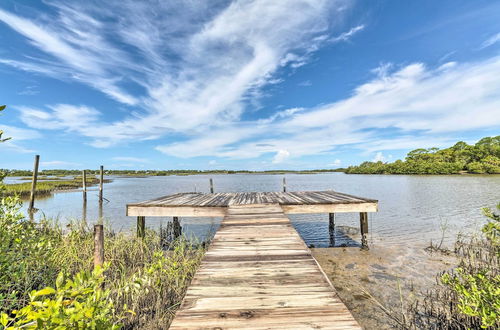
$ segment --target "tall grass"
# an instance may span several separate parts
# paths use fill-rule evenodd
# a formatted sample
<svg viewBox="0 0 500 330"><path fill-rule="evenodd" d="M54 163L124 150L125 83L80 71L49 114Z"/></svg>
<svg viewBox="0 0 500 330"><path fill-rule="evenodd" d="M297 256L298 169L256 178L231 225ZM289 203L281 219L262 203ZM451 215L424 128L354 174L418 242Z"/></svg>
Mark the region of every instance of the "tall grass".
<svg viewBox="0 0 500 330"><path fill-rule="evenodd" d="M36 192L37 196L46 196L50 195L53 191L60 190L68 190L81 188L83 185L83 181L81 177L76 177L71 180L54 179L45 181L45 180L37 182L36 188ZM31 182L22 182L24 183L10 184L5 184L3 194L6 196L18 196L23 199L28 198L31 192ZM99 183L99 179L95 177L87 177L86 182L87 186L95 185ZM104 180L105 183L110 182L109 178Z"/></svg>
<svg viewBox="0 0 500 330"><path fill-rule="evenodd" d="M94 296L93 300L98 299L109 303L92 306L91 310L112 306L104 317L126 329L137 328L164 329L170 322L204 253L204 249L198 245L181 238L169 243L170 248L166 251L163 247L167 245L156 231L147 230L144 239L139 239L129 233L117 233L106 227L105 232L105 261L110 264L106 267L102 280L106 294L98 290L89 294ZM29 315L37 315L29 304L35 299L32 290L41 290L46 287L55 288L58 274L64 274L65 278L77 277L93 268L93 232L85 222L74 222L64 229L57 224L45 221L36 224L27 220L19 212L19 200L9 197L1 200L0 211L0 311L8 315L10 324L22 324ZM30 311L20 316L11 312L19 309L29 305ZM53 292L48 297L57 296L59 290L51 290L43 292Z"/></svg>

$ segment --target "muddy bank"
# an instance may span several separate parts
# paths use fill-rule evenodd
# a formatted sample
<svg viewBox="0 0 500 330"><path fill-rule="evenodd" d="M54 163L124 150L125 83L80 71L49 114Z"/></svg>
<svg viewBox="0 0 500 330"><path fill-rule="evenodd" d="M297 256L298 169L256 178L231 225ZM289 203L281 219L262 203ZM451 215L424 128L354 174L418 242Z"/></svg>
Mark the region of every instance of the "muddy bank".
<svg viewBox="0 0 500 330"><path fill-rule="evenodd" d="M401 297L405 305L424 291L432 288L436 282L436 274L453 267L457 260L452 256L447 256L440 253L430 253L425 251L423 247L398 246L373 246L368 252L355 247L321 248L312 249L313 254L335 287L340 297L350 310L358 322L366 329L387 329L396 328L397 324L365 293L370 294L383 305L397 313L401 313Z"/></svg>

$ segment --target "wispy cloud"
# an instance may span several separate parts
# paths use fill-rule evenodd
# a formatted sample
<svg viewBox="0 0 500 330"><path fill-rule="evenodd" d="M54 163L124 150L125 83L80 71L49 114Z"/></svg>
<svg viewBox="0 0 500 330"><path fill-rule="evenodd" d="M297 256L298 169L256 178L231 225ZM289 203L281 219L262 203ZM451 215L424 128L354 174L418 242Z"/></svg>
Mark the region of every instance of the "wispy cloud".
<svg viewBox="0 0 500 330"><path fill-rule="evenodd" d="M117 157L113 157L112 159L116 161L124 162L141 163L149 163L150 161L144 158L133 157L125 156L119 156Z"/></svg>
<svg viewBox="0 0 500 330"><path fill-rule="evenodd" d="M365 28L365 25L359 25L352 28L348 31L341 33L341 34L330 39L331 42L343 42L348 41L356 34L361 31Z"/></svg>
<svg viewBox="0 0 500 330"><path fill-rule="evenodd" d="M394 65L384 65L376 71L376 77L370 81L357 87L351 97L315 108L281 112L282 116L275 116L270 120L262 120L257 122L235 123L229 128L214 131L183 142L157 147L161 152L180 157L187 157L212 155L235 158L253 158L267 153L281 160L303 156L330 152L339 146L349 145L354 148L371 152L446 145L456 140L455 133L471 130L500 127L500 75L500 56L482 62L448 65L433 70L418 62L396 69ZM379 133L391 129L393 137L384 139Z"/></svg>
<svg viewBox="0 0 500 330"><path fill-rule="evenodd" d="M93 138L92 145L103 147L128 140L152 139L174 132L198 132L239 119L249 103L253 104L259 99L261 87L277 81L276 72L284 66L298 67L307 62L308 56L327 41L326 37L335 23L331 18L335 8L349 6L347 0L291 0L284 3L261 0L193 2L189 1L144 3L130 0L101 3L52 1L47 3L54 8L53 13L31 18L0 10L0 20L26 38L43 56L27 56L26 60L7 58L0 59L0 63L19 69L62 79L76 80L93 88L134 109L123 119L105 124L105 129L92 129L83 135ZM43 128L44 124L29 120L29 115L24 115L30 127Z"/></svg>
<svg viewBox="0 0 500 330"><path fill-rule="evenodd" d="M483 49L491 46L499 42L500 42L500 32L492 36L486 40L482 43L480 49Z"/></svg>

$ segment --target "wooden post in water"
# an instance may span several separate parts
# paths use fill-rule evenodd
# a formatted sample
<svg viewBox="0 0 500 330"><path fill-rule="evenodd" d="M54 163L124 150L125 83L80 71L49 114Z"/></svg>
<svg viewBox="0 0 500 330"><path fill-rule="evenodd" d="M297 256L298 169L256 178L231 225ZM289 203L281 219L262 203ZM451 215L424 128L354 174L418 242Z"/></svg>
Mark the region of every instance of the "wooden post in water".
<svg viewBox="0 0 500 330"><path fill-rule="evenodd" d="M103 201L103 180L104 172L102 164L100 167L100 174L99 191L99 203L102 203Z"/></svg>
<svg viewBox="0 0 500 330"><path fill-rule="evenodd" d="M182 230L178 217L173 217L173 238L176 239L181 236Z"/></svg>
<svg viewBox="0 0 500 330"><path fill-rule="evenodd" d="M138 216L137 219L137 237L140 238L144 238L145 236L145 217L143 216Z"/></svg>
<svg viewBox="0 0 500 330"><path fill-rule="evenodd" d="M34 166L32 180L31 192L30 197L30 201L28 209L28 212L31 220L33 221L33 217L35 210L34 205L36 193L37 176L38 176L39 161L40 157L39 155L35 155Z"/></svg>
<svg viewBox="0 0 500 330"><path fill-rule="evenodd" d="M368 229L368 213L366 212L361 212L360 215L360 227L361 235L362 249L368 249L368 243L367 239Z"/></svg>
<svg viewBox="0 0 500 330"><path fill-rule="evenodd" d="M82 175L83 193L83 199L85 205L87 201L87 195L86 178L86 170L84 170L82 171Z"/></svg>
<svg viewBox="0 0 500 330"><path fill-rule="evenodd" d="M99 190L99 209L98 207L99 213L99 217L98 221L101 225L103 222L103 182L104 172L102 164L100 167Z"/></svg>
<svg viewBox="0 0 500 330"><path fill-rule="evenodd" d="M286 179L287 178L283 177L283 192L286 192Z"/></svg>
<svg viewBox="0 0 500 330"><path fill-rule="evenodd" d="M214 193L214 189L213 180L212 178L209 179L210 185L210 193Z"/></svg>
<svg viewBox="0 0 500 330"><path fill-rule="evenodd" d="M102 266L104 262L104 234L103 225L101 224L96 224L98 225L94 225L94 268L98 266Z"/></svg>
<svg viewBox="0 0 500 330"><path fill-rule="evenodd" d="M330 247L336 246L335 245L335 214L333 213L329 213L329 231Z"/></svg>

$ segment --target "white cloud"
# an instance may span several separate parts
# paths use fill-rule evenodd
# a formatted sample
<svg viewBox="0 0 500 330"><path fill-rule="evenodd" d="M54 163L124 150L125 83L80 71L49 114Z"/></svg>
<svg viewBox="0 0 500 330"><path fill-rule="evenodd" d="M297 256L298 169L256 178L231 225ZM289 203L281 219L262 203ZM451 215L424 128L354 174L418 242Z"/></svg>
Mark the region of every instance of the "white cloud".
<svg viewBox="0 0 500 330"><path fill-rule="evenodd" d="M148 163L151 162L147 159L135 157L123 156L118 156L111 158L115 161L123 162L142 163Z"/></svg>
<svg viewBox="0 0 500 330"><path fill-rule="evenodd" d="M377 152L375 156L372 161L375 162L380 162L378 161L384 162L386 161L386 157L384 156L382 152Z"/></svg>
<svg viewBox="0 0 500 330"><path fill-rule="evenodd" d="M352 36L361 31L366 27L363 25L359 25L350 29L350 30L330 39L331 42L342 42L349 41L352 37Z"/></svg>
<svg viewBox="0 0 500 330"><path fill-rule="evenodd" d="M480 49L483 49L491 46L499 42L500 42L500 32L492 36L488 39L484 41L481 45Z"/></svg>
<svg viewBox="0 0 500 330"><path fill-rule="evenodd" d="M290 0L285 3L262 0L244 1L172 2L143 3L131 0L98 3L52 1L48 3L55 11L32 19L0 10L0 20L23 36L46 57L29 57L24 61L7 58L0 59L0 63L20 69L61 79L76 80L94 88L126 105L135 105L135 110L121 120L103 124L83 134L93 139L92 145L103 147L128 140L154 139L167 134L190 131L195 132L205 131L210 127L238 120L248 104L259 99L261 86L281 81L274 75L283 65L297 67L307 62L308 56L327 40L325 36L340 18L331 20L334 8L350 5L348 0ZM43 128L30 119L29 126ZM138 95L137 90L145 90L144 94Z"/></svg>
<svg viewBox="0 0 500 330"><path fill-rule="evenodd" d="M275 164L281 163L283 162L290 157L290 152L289 152L286 150L279 150L274 157L272 163Z"/></svg>
<svg viewBox="0 0 500 330"><path fill-rule="evenodd" d="M450 65L446 68L429 69L422 63L410 64L397 70L391 65L377 71L377 76L370 81L355 88L352 96L334 103L323 105L316 108L284 111L265 120L259 120L255 122L233 123L221 129L170 145L158 147L161 152L180 157L207 156L213 155L231 158L252 158L267 154L279 155L281 150L285 150L292 157L327 153L339 146L345 145L370 152L448 145L460 138L464 131L496 128L500 126L500 56L485 61ZM377 133L389 129L394 132L392 137L382 138Z"/></svg>
<svg viewBox="0 0 500 330"><path fill-rule="evenodd" d="M341 164L342 163L340 159L335 159L333 163L329 165L335 167L339 167Z"/></svg>

